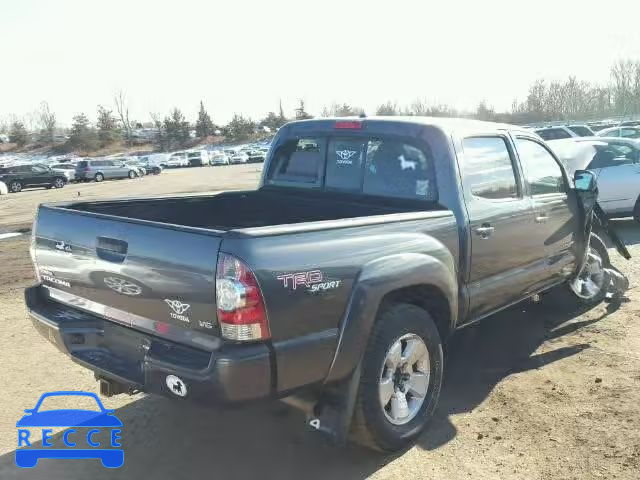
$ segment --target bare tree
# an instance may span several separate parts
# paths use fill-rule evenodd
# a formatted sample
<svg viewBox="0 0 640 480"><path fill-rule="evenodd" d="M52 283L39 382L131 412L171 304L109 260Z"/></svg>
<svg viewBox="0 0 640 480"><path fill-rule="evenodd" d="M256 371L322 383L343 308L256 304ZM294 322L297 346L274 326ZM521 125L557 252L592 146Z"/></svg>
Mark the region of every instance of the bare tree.
<svg viewBox="0 0 640 480"><path fill-rule="evenodd" d="M48 102L42 101L38 113L38 120L39 126L42 132L42 138L52 142L57 121L55 113L51 112Z"/></svg>
<svg viewBox="0 0 640 480"><path fill-rule="evenodd" d="M131 143L132 131L131 123L129 117L129 110L126 98L126 95L123 90L120 90L115 96L114 100L119 118L122 124L125 135L126 140L129 145Z"/></svg>

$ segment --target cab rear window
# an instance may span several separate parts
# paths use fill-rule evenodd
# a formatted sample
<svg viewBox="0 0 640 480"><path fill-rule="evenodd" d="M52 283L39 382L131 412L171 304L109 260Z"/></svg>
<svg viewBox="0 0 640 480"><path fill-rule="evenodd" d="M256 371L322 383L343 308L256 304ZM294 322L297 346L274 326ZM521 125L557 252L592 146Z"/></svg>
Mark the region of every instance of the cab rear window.
<svg viewBox="0 0 640 480"><path fill-rule="evenodd" d="M273 185L319 188L330 191L339 191L364 194L368 195L437 201L437 194L433 156L427 145L417 145L402 139L390 137L336 136L321 138L300 138L287 141L276 150L267 173L265 183Z"/></svg>

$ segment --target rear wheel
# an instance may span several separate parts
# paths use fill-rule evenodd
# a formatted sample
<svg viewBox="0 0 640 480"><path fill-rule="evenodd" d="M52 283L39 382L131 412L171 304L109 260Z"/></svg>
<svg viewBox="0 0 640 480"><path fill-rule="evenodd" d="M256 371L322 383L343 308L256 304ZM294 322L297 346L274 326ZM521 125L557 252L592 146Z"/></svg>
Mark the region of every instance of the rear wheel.
<svg viewBox="0 0 640 480"><path fill-rule="evenodd" d="M94 177L94 178L96 182L102 182L104 179L104 175L101 173L96 173Z"/></svg>
<svg viewBox="0 0 640 480"><path fill-rule="evenodd" d="M395 451L403 449L415 441L425 428L436 407L440 391L443 371L443 348L438 329L427 311L414 305L401 303L388 306L379 314L363 358L362 371L352 429L352 440L374 449L385 451Z"/></svg>
<svg viewBox="0 0 640 480"><path fill-rule="evenodd" d="M63 188L65 186L65 182L63 178L58 177L54 180L53 187L58 189L60 188Z"/></svg>
<svg viewBox="0 0 640 480"><path fill-rule="evenodd" d="M17 193L21 191L23 189L23 185L20 181L14 180L16 181L11 181L9 184L9 191L13 193Z"/></svg>

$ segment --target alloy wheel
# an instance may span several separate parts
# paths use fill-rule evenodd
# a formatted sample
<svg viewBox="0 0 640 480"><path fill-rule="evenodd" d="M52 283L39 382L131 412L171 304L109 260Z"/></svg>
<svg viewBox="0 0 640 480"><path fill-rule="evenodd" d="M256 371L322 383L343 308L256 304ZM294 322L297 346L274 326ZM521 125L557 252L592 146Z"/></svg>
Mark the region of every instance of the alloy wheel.
<svg viewBox="0 0 640 480"><path fill-rule="evenodd" d="M379 385L379 396L382 409L387 420L395 425L403 425L409 422L416 416L423 404L429 387L430 373L430 360L428 348L422 338L414 334L407 334L397 339L387 352L381 370Z"/></svg>

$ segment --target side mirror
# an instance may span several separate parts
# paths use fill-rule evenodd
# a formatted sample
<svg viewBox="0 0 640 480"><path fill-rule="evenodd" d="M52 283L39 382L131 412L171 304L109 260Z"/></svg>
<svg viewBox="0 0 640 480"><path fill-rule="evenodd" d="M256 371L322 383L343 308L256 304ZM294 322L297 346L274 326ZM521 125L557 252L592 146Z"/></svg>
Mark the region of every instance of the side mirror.
<svg viewBox="0 0 640 480"><path fill-rule="evenodd" d="M575 190L582 192L594 192L596 189L596 177L594 173L590 171L586 170L576 170L574 176L574 186Z"/></svg>

